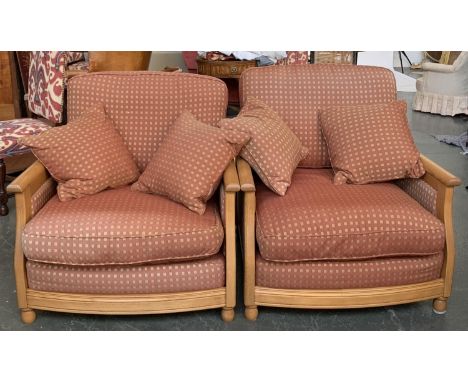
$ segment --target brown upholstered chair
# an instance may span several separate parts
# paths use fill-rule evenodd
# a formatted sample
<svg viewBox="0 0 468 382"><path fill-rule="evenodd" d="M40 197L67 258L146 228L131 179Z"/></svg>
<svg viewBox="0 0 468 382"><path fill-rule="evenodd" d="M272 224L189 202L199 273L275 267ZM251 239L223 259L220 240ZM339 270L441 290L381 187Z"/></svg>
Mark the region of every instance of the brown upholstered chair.
<svg viewBox="0 0 468 382"><path fill-rule="evenodd" d="M225 171L219 194L220 202L211 199L204 215L198 215L185 207L164 197L131 191L130 186L103 191L97 194L67 202L60 202L56 195L56 185L42 164L38 160L9 185L8 190L16 195L17 227L14 259L18 304L23 322L30 323L36 318L35 310L99 314L148 314L222 308L222 318L228 322L234 318L235 294L235 197L240 188L235 163L231 163ZM68 82L68 119L72 121L94 104L103 103L108 114L121 134L139 169L143 171L162 141L167 130L183 110L191 111L199 120L213 125L225 116L227 107L227 87L218 79L186 73L136 72L103 72L75 77ZM129 259L122 263L122 256ZM178 261L171 260L177 254Z"/></svg>
<svg viewBox="0 0 468 382"><path fill-rule="evenodd" d="M310 152L293 175L292 183L285 196L279 197L254 178L247 162L238 158L237 166L243 196L242 233L244 264L244 290L245 314L248 319L256 319L259 306L302 308L356 308L399 304L434 298L433 307L438 314L445 311L451 291L455 252L452 224L452 202L453 190L461 181L425 157L421 157L427 174L421 179L408 179L392 182L353 186L334 186L327 149L318 124L318 110L324 106L383 103L397 99L394 76L389 70L373 67L317 64L252 68L243 73L240 82L241 104L249 97L258 98L276 110ZM417 218L425 228L421 232L411 231L412 221ZM410 253L415 246L425 247L427 253ZM389 251L381 254L380 246L385 244ZM393 230L396 226L404 228L397 232ZM397 224L386 224L391 220Z"/></svg>

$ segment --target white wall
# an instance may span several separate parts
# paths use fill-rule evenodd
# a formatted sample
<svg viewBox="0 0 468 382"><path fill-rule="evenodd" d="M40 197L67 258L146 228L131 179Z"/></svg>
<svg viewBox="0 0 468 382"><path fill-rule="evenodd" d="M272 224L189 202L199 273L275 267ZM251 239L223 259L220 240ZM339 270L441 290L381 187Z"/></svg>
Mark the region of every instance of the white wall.
<svg viewBox="0 0 468 382"><path fill-rule="evenodd" d="M161 70L165 67L180 67L183 71L187 70L180 51L153 51L152 54L149 66L149 70Z"/></svg>

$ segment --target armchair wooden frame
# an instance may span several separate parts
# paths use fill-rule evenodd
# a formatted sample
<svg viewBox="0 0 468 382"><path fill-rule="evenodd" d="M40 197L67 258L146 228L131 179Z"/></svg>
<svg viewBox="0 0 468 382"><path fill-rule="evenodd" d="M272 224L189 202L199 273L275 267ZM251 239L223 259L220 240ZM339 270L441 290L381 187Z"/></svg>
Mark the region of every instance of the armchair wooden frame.
<svg viewBox="0 0 468 382"><path fill-rule="evenodd" d="M323 309L359 308L402 304L424 300L433 299L433 310L437 313L442 314L446 312L448 299L451 293L455 254L455 246L452 219L452 203L454 187L458 186L462 181L424 156L421 156L426 172L423 179L437 191L437 200L436 204L437 216L444 224L446 237L444 252L445 256L440 278L427 282L399 286L372 288L350 289L307 290L269 288L257 286L255 282L255 254L256 250L255 231L255 214L256 208L255 185L250 166L244 159L237 159L237 166L243 199L241 219L242 247L244 262L244 293L245 317L250 320L255 320L258 315L258 306L264 306L315 309Z"/></svg>
<svg viewBox="0 0 468 382"><path fill-rule="evenodd" d="M29 324L35 320L36 316L35 310L46 310L64 312L112 315L131 315L167 313L222 308L221 316L224 321L232 321L234 317L234 309L236 302L236 234L235 212L236 194L240 188L235 162L233 160L225 171L223 177L224 191L225 233L226 281L225 287L214 289L189 292L154 294L125 294L119 295L58 293L34 290L28 287L26 268L26 261L22 248L22 232L25 225L32 218L31 197L50 176L45 168L40 162L36 161L8 186L8 191L15 194L16 202L16 239L14 257L14 267L16 280L17 300L23 322Z"/></svg>

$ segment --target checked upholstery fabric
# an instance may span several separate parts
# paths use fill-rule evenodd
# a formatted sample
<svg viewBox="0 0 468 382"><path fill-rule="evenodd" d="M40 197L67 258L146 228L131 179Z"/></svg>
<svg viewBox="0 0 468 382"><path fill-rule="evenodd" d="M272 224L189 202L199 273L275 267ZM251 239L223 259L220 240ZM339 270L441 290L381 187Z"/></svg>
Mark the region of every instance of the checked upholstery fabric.
<svg viewBox="0 0 468 382"><path fill-rule="evenodd" d="M275 111L299 139L309 150L308 156L300 162L299 167L319 168L330 167L327 147L321 132L318 117L319 110L331 106L339 106L382 103L390 102L396 100L396 89L394 75L390 70L376 67L315 64L313 65L275 65L266 67L249 69L243 72L240 81L240 96L242 105L251 97L259 99Z"/></svg>
<svg viewBox="0 0 468 382"><path fill-rule="evenodd" d="M278 197L262 185L257 185L257 212L256 233L260 254L265 260L290 262L312 260L337 260L344 261L383 258L399 256L425 256L434 255L443 251L445 240L445 230L443 224L433 215L397 186L391 183L378 183L366 185L347 185L337 186L333 184L333 172L329 169L297 169L294 175L292 184L286 196Z"/></svg>

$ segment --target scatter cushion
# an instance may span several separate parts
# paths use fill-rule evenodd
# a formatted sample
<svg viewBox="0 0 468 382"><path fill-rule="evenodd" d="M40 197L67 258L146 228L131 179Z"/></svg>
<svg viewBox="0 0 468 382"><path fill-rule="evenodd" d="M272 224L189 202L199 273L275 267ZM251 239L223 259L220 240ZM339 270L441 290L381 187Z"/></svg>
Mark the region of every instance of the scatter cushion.
<svg viewBox="0 0 468 382"><path fill-rule="evenodd" d="M61 202L97 193L107 188L114 188L128 184L136 180L140 174L132 158L121 137L106 114L102 105L97 105L72 122L62 127L56 127L38 135L21 138L20 143L30 147L35 155L44 165L58 183L57 192Z"/></svg>
<svg viewBox="0 0 468 382"><path fill-rule="evenodd" d="M240 156L246 160L260 177L264 184L277 194L284 196L291 182L291 176L298 165L308 154L308 150L288 127L277 113L261 101L255 98L248 98L238 116L232 119L223 119L218 124L222 129L248 132L252 140L240 151Z"/></svg>
<svg viewBox="0 0 468 382"><path fill-rule="evenodd" d="M22 236L23 251L29 260L45 263L85 266L162 263L204 258L217 254L222 246L224 235L223 225L215 201L209 201L204 216L198 216L180 204L161 196L131 191L130 185L116 189L108 189L97 194L63 203L59 201L57 196L53 196L25 226Z"/></svg>
<svg viewBox="0 0 468 382"><path fill-rule="evenodd" d="M358 260L404 256L430 256L443 251L445 242L445 231L443 223L398 186L390 182L375 183L357 186L350 184L339 186L333 185L333 171L329 169L304 169L300 168L295 171L290 189L284 197L278 197L262 184L257 186L256 195L256 231L258 247L261 255L265 260L290 262L297 261L337 260L341 261Z"/></svg>
<svg viewBox="0 0 468 382"><path fill-rule="evenodd" d="M320 121L323 133L328 147L331 164L335 172L334 183L339 184L349 183L358 184L365 184L375 182L381 182L404 178L418 178L424 175L424 169L420 158L420 154L415 145L409 128L406 113L406 103L402 101L395 101L384 104L365 105L328 108L320 111Z"/></svg>
<svg viewBox="0 0 468 382"><path fill-rule="evenodd" d="M145 170L136 183L132 185L132 190L152 193L165 196L184 205L191 210L199 214L204 214L206 207L206 203L214 193L229 162L235 158L239 151L248 140L249 136L246 132L225 131L197 120L190 112L184 111L175 122Z"/></svg>

